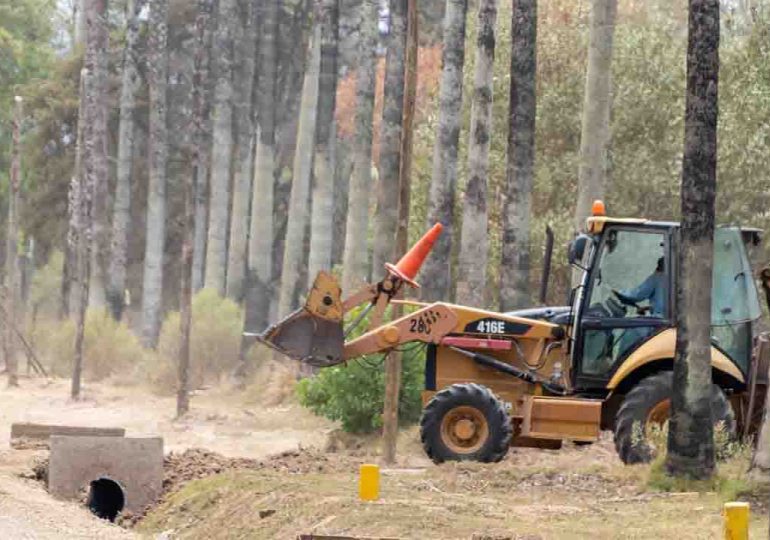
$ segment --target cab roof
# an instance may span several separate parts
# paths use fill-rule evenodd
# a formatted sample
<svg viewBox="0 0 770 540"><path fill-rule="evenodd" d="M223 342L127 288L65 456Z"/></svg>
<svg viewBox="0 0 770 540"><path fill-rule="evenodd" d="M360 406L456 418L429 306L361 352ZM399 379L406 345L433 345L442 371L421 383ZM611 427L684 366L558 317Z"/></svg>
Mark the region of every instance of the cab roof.
<svg viewBox="0 0 770 540"><path fill-rule="evenodd" d="M634 225L653 228L666 229L678 228L681 223L672 221L655 221L642 218L619 218L604 216L592 216L587 218L586 223L586 230L592 234L597 234L601 233L607 224L629 225ZM733 227L740 230L744 238L744 241L750 242L755 245L759 244L761 240L762 230L757 228L725 225L720 225L720 227Z"/></svg>

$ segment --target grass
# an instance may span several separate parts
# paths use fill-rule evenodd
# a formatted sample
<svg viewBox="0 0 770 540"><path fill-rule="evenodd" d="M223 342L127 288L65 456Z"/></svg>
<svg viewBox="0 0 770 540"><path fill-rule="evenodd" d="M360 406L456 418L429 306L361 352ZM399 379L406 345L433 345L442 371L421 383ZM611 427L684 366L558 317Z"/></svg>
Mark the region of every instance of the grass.
<svg viewBox="0 0 770 540"><path fill-rule="evenodd" d="M529 539L626 539L675 538L682 540L720 537L722 532L721 507L726 498L734 498L748 486L740 481L738 461L720 468L720 480L708 485L653 485L653 466L624 466L601 444L593 448L550 451L515 449L503 463L493 465L456 463L383 471L380 500L371 504L357 501L357 465L369 459L340 455L343 472L296 474L267 470L229 473L189 483L156 509L139 525L141 532L152 534L173 528L177 538L294 538L301 533L380 537L434 539L471 538L474 534ZM767 528L766 508L759 509L752 503L752 537L763 537Z"/></svg>
<svg viewBox="0 0 770 540"><path fill-rule="evenodd" d="M668 434L667 425L662 428L651 428L650 437L655 448L660 449L649 468L645 487L653 491L673 493L713 493L723 502L734 501L743 497L750 498L764 489L763 485L749 478L748 474L753 450L752 445L739 441L732 440L719 425L715 431L715 451L718 461L716 470L713 476L707 479L696 479L685 477L675 477L668 474L665 467L666 455L666 442Z"/></svg>

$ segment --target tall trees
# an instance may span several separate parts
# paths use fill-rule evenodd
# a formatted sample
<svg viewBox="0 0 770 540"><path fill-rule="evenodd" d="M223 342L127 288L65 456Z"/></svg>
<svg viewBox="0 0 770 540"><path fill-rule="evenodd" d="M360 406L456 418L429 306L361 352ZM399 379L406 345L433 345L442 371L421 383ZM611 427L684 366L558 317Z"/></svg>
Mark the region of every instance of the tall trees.
<svg viewBox="0 0 770 540"><path fill-rule="evenodd" d="M227 243L233 137L232 132L233 112L232 108L233 88L233 36L237 21L236 0L219 0L218 24L212 56L217 60L216 81L214 99L212 149L209 201L209 216L208 237L205 270L205 286L217 290L220 295L225 296L225 288L227 257Z"/></svg>
<svg viewBox="0 0 770 540"><path fill-rule="evenodd" d="M457 180L457 168L463 92L464 49L465 45L467 0L447 0L444 24L444 42L437 139L434 151L428 213L428 227L439 222L444 226L444 232L435 244L431 257L426 261L423 272L423 284L422 295L425 300L433 301L449 298L451 282L451 266L455 192Z"/></svg>
<svg viewBox="0 0 770 540"><path fill-rule="evenodd" d="M109 166L108 161L108 110L109 88L108 55L109 37L107 0L103 0L104 8L100 15L95 15L100 19L97 25L87 22L87 35L86 66L89 70L89 80L94 85L95 113L93 121L95 151L93 155L98 180L93 186L93 232L91 256L89 307L103 308L106 306L107 262L109 255L109 241L107 207ZM87 17L92 15L90 6ZM91 0L86 1L88 7Z"/></svg>
<svg viewBox="0 0 770 540"><path fill-rule="evenodd" d="M484 307L484 293L486 285L486 273L488 249L487 230L487 177L489 161L489 149L492 130L493 74L495 47L495 26L497 18L497 0L483 0L479 2L478 21L478 30L474 71L474 91L472 99L471 122L468 156L468 178L464 201L459 268L457 279L456 299L458 303L480 307Z"/></svg>
<svg viewBox="0 0 770 540"><path fill-rule="evenodd" d="M281 275L279 303L279 317L285 317L295 308L299 292L304 289L299 282L301 268L306 252L304 243L308 213L308 200L312 163L312 153L316 124L320 62L320 43L321 31L320 22L316 21L303 83L293 167L293 176L290 197L285 245Z"/></svg>
<svg viewBox="0 0 770 540"><path fill-rule="evenodd" d="M247 253L247 239L249 227L249 209L252 183L253 145L254 132L252 118L252 94L255 71L255 58L257 47L257 6L254 1L240 2L240 16L241 22L235 48L235 98L234 103L236 140L232 204L229 241L227 273L227 295L238 302L242 299ZM266 2L265 12L269 13L273 2Z"/></svg>
<svg viewBox="0 0 770 540"><path fill-rule="evenodd" d="M8 217L6 236L6 252L4 299L4 355L8 380L8 386L18 386L17 361L15 344L16 338L13 330L16 323L16 302L19 288L18 271L18 231L19 195L21 179L21 126L23 110L23 98L15 95L15 102L12 131L12 154L10 175Z"/></svg>
<svg viewBox="0 0 770 540"><path fill-rule="evenodd" d="M201 101L199 142L196 149L197 155L197 165L195 169L194 231L193 239L192 286L194 291L200 290L204 285L208 215L208 186L211 158L212 127L211 114L211 47L216 25L216 18L213 13L216 5L216 0L200 0L198 19L198 24L202 24L202 33L198 36L200 51L200 56L196 69L200 78L198 89Z"/></svg>
<svg viewBox="0 0 770 540"><path fill-rule="evenodd" d="M82 135L82 173L75 183L77 187L73 194L74 242L77 247L77 266L78 300L71 396L74 400L80 396L85 317L89 301L91 268L98 242L95 236L93 227L96 199L107 183L106 146L107 135L104 108L104 79L102 71L106 64L106 31L107 0L86 0L86 43L85 66L81 73L81 91L82 113L78 120Z"/></svg>
<svg viewBox="0 0 770 540"><path fill-rule="evenodd" d="M536 71L537 0L514 0L512 14L511 77L509 117L508 153L503 211L502 247L501 260L500 305L502 311L525 307L529 304L530 236L531 192L533 187L536 105L535 75Z"/></svg>
<svg viewBox="0 0 770 540"><path fill-rule="evenodd" d="M349 189L349 196L343 264L343 276L342 285L343 291L352 292L356 286L366 282L368 277L368 257L367 244L369 207L371 198L373 119L376 79L376 54L379 14L379 3L375 0L363 0L360 7L362 20L361 27L360 53L356 81L356 110L353 167Z"/></svg>
<svg viewBox="0 0 770 540"><path fill-rule="evenodd" d="M312 283L318 271L330 269L331 265L334 179L333 156L335 141L332 125L335 121L337 78L339 0L321 0L321 55L319 77L319 92L314 154L314 185L312 193L311 226L311 238L308 262L308 281Z"/></svg>
<svg viewBox="0 0 770 540"><path fill-rule="evenodd" d="M607 156L610 138L611 84L611 67L614 29L617 7L617 0L592 0L590 23L590 37L584 99L581 138L577 204L575 215L575 230L580 230L589 214L593 200L603 198L607 171Z"/></svg>
<svg viewBox="0 0 770 540"><path fill-rule="evenodd" d="M157 343L161 320L166 213L166 178L168 154L167 105L167 81L168 67L167 34L168 0L150 0L150 15L149 24L150 30L148 51L150 108L149 141L149 181L147 205L147 227L144 266L142 306L142 336L145 346L154 348Z"/></svg>
<svg viewBox="0 0 770 540"><path fill-rule="evenodd" d="M380 130L379 180L377 184L376 209L374 220L374 238L373 271L375 279L384 273L384 263L393 261L395 254L395 239L398 217L399 185L399 176L401 164L401 143L404 91L406 32L406 0L396 0L390 4L390 18L388 44L386 62L382 120Z"/></svg>
<svg viewBox="0 0 770 540"><path fill-rule="evenodd" d="M134 141L136 97L140 84L138 48L140 29L139 16L147 0L135 0L129 3L132 11L126 14L128 18L125 50L124 50L122 79L120 101L120 117L118 141L118 154L116 170L116 182L113 203L112 236L110 261L107 292L107 299L112 315L116 320L120 320L124 307L124 292L126 288L127 242L130 220L131 187Z"/></svg>
<svg viewBox="0 0 770 540"><path fill-rule="evenodd" d="M720 14L718 0L690 0L687 63L687 85L685 115L685 135L681 192L681 224L677 271L677 334L671 416L668 438L667 469L671 474L700 478L710 477L714 469L714 449L711 405L712 383L710 324L716 184Z"/></svg>
<svg viewBox="0 0 770 540"><path fill-rule="evenodd" d="M259 99L257 144L252 205L252 216L249 243L246 306L246 329L250 331L260 330L267 325L272 292L272 256L273 244L275 149L275 106L277 70L277 51L278 13L279 4L277 0L269 0L264 3L259 58L260 74L258 90ZM241 350L242 357L248 347L248 340L244 340Z"/></svg>

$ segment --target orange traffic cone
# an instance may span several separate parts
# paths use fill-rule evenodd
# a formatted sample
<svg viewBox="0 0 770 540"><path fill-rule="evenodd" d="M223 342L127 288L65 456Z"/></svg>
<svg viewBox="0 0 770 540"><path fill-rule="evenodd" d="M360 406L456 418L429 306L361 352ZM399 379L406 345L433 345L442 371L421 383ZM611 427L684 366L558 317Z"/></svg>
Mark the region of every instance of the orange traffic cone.
<svg viewBox="0 0 770 540"><path fill-rule="evenodd" d="M402 257L396 265L385 263L385 266L389 273L399 278L413 287L418 289L419 285L414 280L421 267L431 250L436 241L442 232L443 226L438 222Z"/></svg>

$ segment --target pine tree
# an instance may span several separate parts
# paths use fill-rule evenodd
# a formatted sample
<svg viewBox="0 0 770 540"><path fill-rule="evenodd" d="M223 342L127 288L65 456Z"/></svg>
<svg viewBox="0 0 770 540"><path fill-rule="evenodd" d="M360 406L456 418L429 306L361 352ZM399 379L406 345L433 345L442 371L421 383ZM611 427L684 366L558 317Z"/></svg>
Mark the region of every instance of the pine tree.
<svg viewBox="0 0 770 540"><path fill-rule="evenodd" d="M502 251L501 258L500 305L502 312L528 306L531 300L529 286L530 256L531 198L534 176L536 97L535 79L536 71L537 0L514 0L512 18L511 88L510 93L508 156L503 211Z"/></svg>
<svg viewBox="0 0 770 540"><path fill-rule="evenodd" d="M355 139L353 143L353 169L350 181L345 243L344 248L342 289L347 293L351 293L355 288L368 281L368 254L367 245L369 214L372 184L372 150L374 102L375 98L378 25L379 17L379 3L375 0L363 0L361 4L361 39L359 44L360 52L356 78L356 116Z"/></svg>
<svg viewBox="0 0 770 540"><path fill-rule="evenodd" d="M481 307L485 306L486 272L488 253L487 177L489 166L489 149L492 130L493 80L493 69L495 50L495 28L497 17L497 0L481 0L479 4L478 19L478 30L474 71L474 90L472 100L470 137L468 155L468 179L465 193L456 295L456 301L461 304Z"/></svg>
<svg viewBox="0 0 770 540"><path fill-rule="evenodd" d="M218 26L214 42L212 56L217 62L213 117L212 149L209 198L208 235L205 271L205 286L216 290L221 296L225 296L227 257L227 240L229 220L230 186L232 163L233 133L233 41L237 20L236 0L219 0Z"/></svg>
<svg viewBox="0 0 770 540"><path fill-rule="evenodd" d="M150 0L149 38L148 51L150 106L149 145L149 182L147 204L147 228L144 263L142 307L142 336L145 346L154 348L157 344L161 321L163 290L163 268L165 244L166 218L166 191L168 152L167 106L168 54L167 48L168 30L167 24L168 10L168 0Z"/></svg>
<svg viewBox="0 0 770 540"><path fill-rule="evenodd" d="M422 283L422 298L429 301L446 300L450 299L452 245L460 128L462 119L463 77L465 58L464 54L466 26L467 0L447 0L444 23L444 42L437 139L434 151L429 201L427 228L439 222L444 226L444 232L434 246L431 255L424 263Z"/></svg>
<svg viewBox="0 0 770 540"><path fill-rule="evenodd" d="M120 103L120 117L118 141L118 155L116 171L116 184L113 202L112 237L107 299L112 315L116 320L120 320L125 307L124 294L126 286L128 236L130 224L130 210L134 152L136 95L140 87L140 76L138 71L140 26L139 15L146 4L146 0L133 0L128 7L127 18L126 45L124 51Z"/></svg>
<svg viewBox="0 0 770 540"><path fill-rule="evenodd" d="M687 63L687 84L685 114L685 135L681 192L681 224L677 271L677 311L676 318L677 336L666 467L670 474L700 479L713 475L715 464L714 435L711 409L712 393L711 338L711 297L716 186L720 15L719 0L690 0Z"/></svg>

